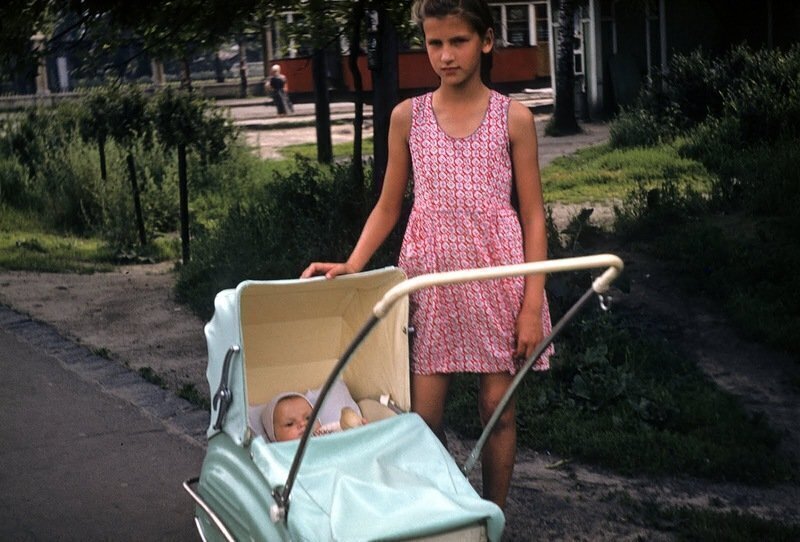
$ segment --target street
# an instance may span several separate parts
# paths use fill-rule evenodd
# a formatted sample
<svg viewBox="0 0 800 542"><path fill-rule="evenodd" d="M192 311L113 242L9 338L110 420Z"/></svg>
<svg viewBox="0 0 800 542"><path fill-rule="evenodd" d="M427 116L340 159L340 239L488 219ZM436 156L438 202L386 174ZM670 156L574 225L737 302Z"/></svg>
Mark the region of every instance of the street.
<svg viewBox="0 0 800 542"><path fill-rule="evenodd" d="M0 366L3 376L0 386L3 398L0 414L0 438L3 444L0 456L0 540L117 540L197 540L192 502L180 485L183 480L199 473L204 449L190 439L173 431L138 406L105 392L100 386L88 382L76 371L65 368L60 360L44 352L44 348L22 341L17 334L6 331L14 314L0 306ZM101 371L84 347L71 347L66 340L44 334L44 340L86 366L79 371ZM136 387L138 374L123 368L127 373L109 368L108 382L126 380Z"/></svg>

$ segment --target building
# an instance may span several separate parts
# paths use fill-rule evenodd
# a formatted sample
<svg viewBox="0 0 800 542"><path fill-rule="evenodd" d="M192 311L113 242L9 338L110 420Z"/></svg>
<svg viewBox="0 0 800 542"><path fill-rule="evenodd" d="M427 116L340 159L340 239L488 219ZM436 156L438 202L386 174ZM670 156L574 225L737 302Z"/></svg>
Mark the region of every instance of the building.
<svg viewBox="0 0 800 542"><path fill-rule="evenodd" d="M754 48L771 47L787 47L797 43L800 26L800 2L793 0L579 0L574 23L574 61L578 110L592 117L608 116L620 106L630 104L648 75L658 75L667 69L670 56L676 53L687 53L698 48L720 54L735 45L745 43ZM548 87L554 85L555 49L553 45L558 35L558 12L560 0L540 0L523 2L490 2L496 19L495 32L497 39L492 81L500 90L519 91L525 88ZM280 28L292 23L293 14L287 13L274 23L270 40L271 62L280 64L292 83L291 92L302 93L313 91L308 51L284 40ZM420 45L409 45L401 50L398 58L400 94L415 94L435 87L437 80ZM328 64L334 89L353 91L353 83L347 67L347 57L334 52ZM359 65L365 90L371 90L371 79L366 57L359 57Z"/></svg>

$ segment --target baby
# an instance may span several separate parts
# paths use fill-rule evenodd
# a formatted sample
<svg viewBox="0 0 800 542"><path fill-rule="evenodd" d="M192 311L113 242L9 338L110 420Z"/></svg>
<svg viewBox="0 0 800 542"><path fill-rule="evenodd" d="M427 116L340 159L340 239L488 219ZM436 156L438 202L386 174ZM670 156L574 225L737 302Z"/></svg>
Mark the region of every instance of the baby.
<svg viewBox="0 0 800 542"><path fill-rule="evenodd" d="M261 416L261 421L269 441L278 442L297 439L301 438L310 420L313 408L312 404L305 395L295 392L280 393L272 399L264 409ZM340 420L322 426L318 420L314 420L313 436L317 436L365 424L366 420L349 407L343 407Z"/></svg>
<svg viewBox="0 0 800 542"><path fill-rule="evenodd" d="M292 440L301 438L309 422L313 407L307 398L302 394L294 392L280 393L272 399L264 409L261 416L261 421L268 439L273 442ZM319 421L315 420L315 431L319 429Z"/></svg>

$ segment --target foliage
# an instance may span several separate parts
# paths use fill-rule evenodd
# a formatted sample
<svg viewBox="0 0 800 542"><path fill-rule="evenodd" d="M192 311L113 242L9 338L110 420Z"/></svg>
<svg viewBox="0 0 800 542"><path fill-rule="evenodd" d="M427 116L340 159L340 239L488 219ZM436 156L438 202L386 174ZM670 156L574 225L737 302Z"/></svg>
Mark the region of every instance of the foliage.
<svg viewBox="0 0 800 542"><path fill-rule="evenodd" d="M362 4L364 12L381 9L386 11L402 38L409 38L416 31L409 18L409 3L404 1L366 0L353 0L333 2L311 2L303 0L279 0L271 3L267 11L273 17L290 10L295 13L293 24L287 27L287 37L298 43L310 44L311 46L323 49L337 43L341 36L348 37L352 35L351 27L356 24L363 26L361 36L366 34L367 20L353 20L353 14L360 12L355 9L355 4Z"/></svg>
<svg viewBox="0 0 800 542"><path fill-rule="evenodd" d="M793 240L800 217L800 93L800 48L753 51L741 45L720 58L707 58L699 51L686 56L676 56L662 92L655 85L641 94L637 108L624 112L612 128L612 144L627 146L661 142L657 149L669 148L684 161L703 165L708 183L687 183L684 173L678 179L667 177L647 186L640 183L624 200L618 211L617 230L625 241L636 241L662 259L673 262L678 277L687 277L687 286L721 300L726 311L747 335L793 353L800 353L800 343L789 330L800 321L797 280L793 271L800 262L800 252Z"/></svg>
<svg viewBox="0 0 800 542"><path fill-rule="evenodd" d="M669 69L663 79L650 80L631 109L623 111L611 127L611 142L613 146L652 145L686 133L707 122L718 122L723 119L728 129L734 130L740 145L798 137L800 133L800 46L795 46L787 51L773 50L753 50L741 44L720 57L709 57L700 49L686 55L676 54L671 59Z"/></svg>
<svg viewBox="0 0 800 542"><path fill-rule="evenodd" d="M196 182L199 194L218 190L220 185L210 172L223 176L228 168L215 166L229 157L235 133L231 124L207 103L192 96L168 92L149 98L134 88L112 86L89 91L76 102L66 102L48 109L30 109L7 120L0 141L0 201L19 209L40 213L48 226L61 228L76 234L99 234L118 252L130 253L138 243L128 166L136 163L137 184L147 236L151 240L163 234L175 231L178 220L178 190L175 154L164 143L184 142L197 151L197 165L214 166L190 177ZM103 140L103 159L99 160L98 133ZM107 161L108 171L104 180L100 170Z"/></svg>
<svg viewBox="0 0 800 542"><path fill-rule="evenodd" d="M590 306L578 316L558 339L551 372L526 376L516 394L518 436L521 446L550 451L563 457L606 466L627 474L667 475L675 473L712 479L761 484L785 481L793 477L791 463L778 452L779 437L768 426L762 416L749 416L735 398L717 389L686 356L654 338L648 329L637 333L635 321L627 321L623 315L599 313ZM447 409L447 424L473 439L480 431L474 411L477 391L475 375L462 375L454 380ZM555 306L563 305L566 300L551 296Z"/></svg>
<svg viewBox="0 0 800 542"><path fill-rule="evenodd" d="M187 302L202 316L209 317L214 296L221 289L233 287L244 279L271 279L296 277L311 260L339 260L346 259L361 230L372 203L366 186L356 184L349 164L319 165L298 156L295 168L287 173L276 173L275 178L247 199L234 204L214 229L197 233L193 262L181 268L177 286L178 297ZM395 262L397 257L389 257L390 252L396 254L398 246L396 237L373 261L373 265L380 266Z"/></svg>
<svg viewBox="0 0 800 542"><path fill-rule="evenodd" d="M162 144L171 150L180 146L192 146L203 156L212 160L221 158L227 149L227 143L235 134L233 127L209 101L194 94L169 87L156 93L149 106L155 129Z"/></svg>

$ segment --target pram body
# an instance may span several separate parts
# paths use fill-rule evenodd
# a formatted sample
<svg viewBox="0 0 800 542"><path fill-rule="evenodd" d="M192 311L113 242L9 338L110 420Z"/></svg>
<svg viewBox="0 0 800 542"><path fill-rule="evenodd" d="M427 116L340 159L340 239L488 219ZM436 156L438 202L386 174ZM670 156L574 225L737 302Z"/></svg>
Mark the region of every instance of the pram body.
<svg viewBox="0 0 800 542"><path fill-rule="evenodd" d="M213 398L207 451L200 476L183 484L197 504L195 522L204 540L373 540L500 541L506 520L498 506L479 497L466 478L495 422L530 365L588 299L605 291L622 270L622 261L614 255L595 256L426 275L407 280L401 269L389 268L324 280L247 281L216 295L214 318L205 327L209 356L207 376ZM557 324L518 373L462 470L417 414L409 413L410 401L408 346L408 294L419 289L468 281L601 267L609 267ZM340 375L355 400L371 402L389 397L397 414L342 432L310 439L310 428L300 441L271 443L257 433L258 410L273 396L283 391L302 391L322 386L319 404Z"/></svg>
<svg viewBox="0 0 800 542"><path fill-rule="evenodd" d="M231 538L238 540L426 540L499 540L505 520L499 508L478 496L446 450L418 416L410 413L407 313L407 299L397 303L357 350L342 376L355 401L389 396L400 414L359 428L312 439L291 496L291 504L285 521L272 521L269 511L274 506L273 491L284 483L299 442L271 443L255 433L253 412L280 391L302 391L320 387L377 302L392 287L406 280L403 272L395 267L327 280L247 281L216 295L214 316L205 329L209 354L207 374L212 394L227 386L231 401L223 413L219 400L212 405L207 451L196 492L209 511L198 505L195 520L204 539L225 539L224 533L209 516L215 515Z"/></svg>

